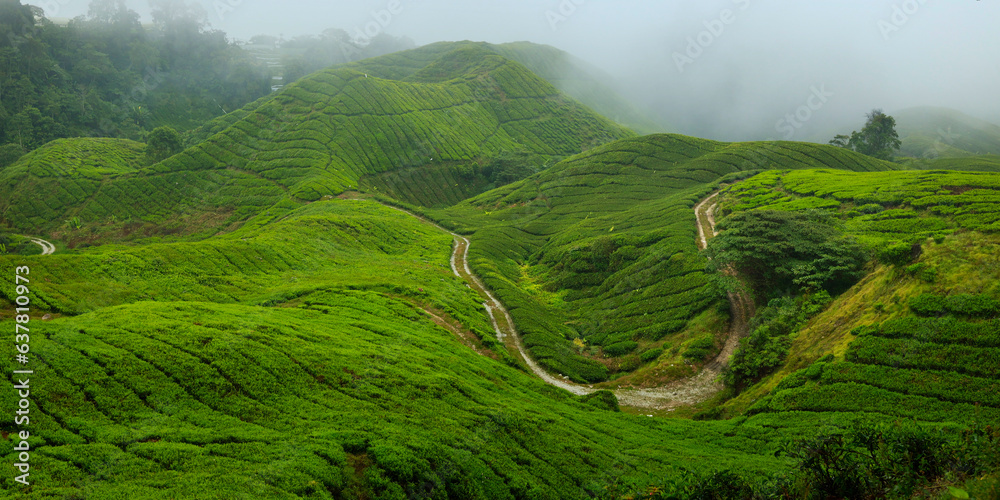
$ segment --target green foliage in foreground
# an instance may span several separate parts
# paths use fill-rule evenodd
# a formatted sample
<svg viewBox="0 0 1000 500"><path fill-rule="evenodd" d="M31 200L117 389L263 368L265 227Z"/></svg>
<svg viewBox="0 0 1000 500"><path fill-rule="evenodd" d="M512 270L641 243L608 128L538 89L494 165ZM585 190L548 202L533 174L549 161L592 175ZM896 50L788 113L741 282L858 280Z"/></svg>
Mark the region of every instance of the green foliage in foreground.
<svg viewBox="0 0 1000 500"><path fill-rule="evenodd" d="M642 486L619 484L602 498L610 499L630 498L647 500L758 499L810 499L845 498L869 500L891 498L911 498L914 494L924 498L925 489L932 488L942 481L953 482L971 479L1000 467L1000 429L992 426L977 426L960 432L946 431L898 422L894 424L868 424L854 425L838 432L800 440L788 444L782 452L795 460L796 464L790 473L773 476L753 476L725 470L707 474L686 473L669 481L661 481ZM969 498L968 493L962 488L948 487L954 498Z"/></svg>
<svg viewBox="0 0 1000 500"><path fill-rule="evenodd" d="M529 497L580 498L598 494L619 478L631 481L684 463L701 470L730 467L755 473L779 470L785 462L772 456L776 446L761 447L753 429L734 435L731 423L684 423L616 413L607 392L581 400L468 349L407 302L372 290L319 290L301 297L298 307L261 307L193 302L143 302L33 325L32 347L38 376L32 377L33 487L19 498L45 498L57 495L200 498L206 493L237 498L404 498L417 489L432 497L501 499ZM4 490L13 490L12 442L0 441ZM0 404L15 405L14 394L4 390ZM13 362L4 358L0 365L8 374ZM7 433L14 429L8 421L0 426Z"/></svg>

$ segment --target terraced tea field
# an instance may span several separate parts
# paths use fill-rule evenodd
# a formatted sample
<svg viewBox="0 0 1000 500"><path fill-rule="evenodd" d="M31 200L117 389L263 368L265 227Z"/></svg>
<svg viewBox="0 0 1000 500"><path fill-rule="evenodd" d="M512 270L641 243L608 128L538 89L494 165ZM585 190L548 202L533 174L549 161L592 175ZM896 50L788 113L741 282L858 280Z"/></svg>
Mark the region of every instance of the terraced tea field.
<svg viewBox="0 0 1000 500"><path fill-rule="evenodd" d="M682 353L695 342L707 343L717 354L726 342L728 307L725 294L712 288L704 272L705 260L698 253L694 205L712 191L717 183L783 164L791 168L834 167L863 171L892 169L896 166L836 148L783 142L727 144L675 135L657 135L615 142L566 160L535 176L471 199L448 209L424 211L427 215L472 240L470 266L507 307L532 356L546 369L580 383L597 383L639 370L638 378L616 380L602 387L614 388L619 385L658 386L696 374L697 368L686 363ZM572 344L578 338L584 347Z"/></svg>
<svg viewBox="0 0 1000 500"><path fill-rule="evenodd" d="M68 223L71 229L128 221L150 225L146 229L157 234L196 231L202 238L222 228L231 228L284 199L314 201L358 187L361 178L413 167L443 165L476 165L503 151L527 151L545 158L567 156L634 133L598 115L568 97L518 63L477 47L459 46L439 53L412 51L318 72L237 112L213 121L199 133L205 140L153 166L137 165L141 146L136 143L81 139L54 142L0 172L0 212L16 230L52 231ZM448 202L453 179L432 175L414 188ZM401 67L413 65L414 71L377 77L376 69L385 66ZM110 158L102 168L79 168L100 158Z"/></svg>
<svg viewBox="0 0 1000 500"><path fill-rule="evenodd" d="M492 331L476 294L451 272L452 236L410 216L369 201L337 200L313 203L266 224L193 244L162 244L132 249L100 247L81 252L24 258L36 279L39 314L48 307L58 317L34 327L44 332L31 341L39 368L33 380L38 439L32 438L37 485L25 499L67 494L192 497L207 489L222 495L252 495L265 498L368 496L392 493L430 481L451 495L476 498L513 498L531 491L559 497L596 493L616 478L643 474L688 462L727 464L746 470L772 470L784 463L757 449L750 436L726 437L730 424L675 424L612 412L596 398L576 399L488 356ZM478 350L470 349L454 332L438 324L428 311L476 335ZM9 456L13 443L4 440L0 454ZM583 448L566 448L567 443L589 443ZM11 360L0 361L9 374ZM459 479L473 474L474 484ZM3 392L3 405L14 395Z"/></svg>
<svg viewBox="0 0 1000 500"><path fill-rule="evenodd" d="M19 423L0 419L0 490L17 498L472 498L478 499L686 498L808 497L810 470L836 471L851 456L915 468L933 495L949 484L996 481L1000 380L1000 178L990 157L938 158L889 163L834 147L784 141L725 143L672 134L639 136L561 92L574 87L580 100L619 111L638 126L656 126L608 93L601 80L554 48L462 42L437 44L323 70L195 130L187 149L157 164L146 164L144 144L119 139L55 140L0 170L0 243L0 269L31 268L27 286L11 273L0 274L0 329L30 328L31 487L15 484ZM774 343L783 349L753 381L740 385L729 381L749 342L778 312L730 286L742 278L713 249L727 238L725 217L759 211L822 213L840 238L858 241L858 280L812 303ZM879 475L882 489L902 492L910 470ZM22 362L4 354L0 366L12 383ZM30 286L29 322L13 313ZM0 405L12 409L26 398L3 390Z"/></svg>

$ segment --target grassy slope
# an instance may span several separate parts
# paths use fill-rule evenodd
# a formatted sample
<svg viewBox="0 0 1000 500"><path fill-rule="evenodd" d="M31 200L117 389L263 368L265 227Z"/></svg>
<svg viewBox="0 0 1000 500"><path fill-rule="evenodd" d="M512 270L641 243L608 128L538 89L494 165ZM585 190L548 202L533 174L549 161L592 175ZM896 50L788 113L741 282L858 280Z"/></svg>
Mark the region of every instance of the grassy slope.
<svg viewBox="0 0 1000 500"><path fill-rule="evenodd" d="M896 242L922 244L924 250L917 260L903 268L878 264L872 273L799 330L783 368L726 405L728 414L759 413L753 418L775 423L799 421L804 410L821 418L833 418L842 413L865 413L935 422L999 421L1000 402L995 399L1000 358L986 335L972 344L952 338L965 327L963 321L989 329L980 319L958 318L961 323L936 325L935 320L914 319L909 300L922 294L981 294L1000 298L1000 268L997 264L1000 186L1000 175L991 173L925 172L859 173L825 171L768 172L730 187L723 196L722 211L761 208L784 209L820 208L837 211L844 218L847 231L877 248ZM854 208L875 202L888 209L872 215L863 215ZM881 324L884 328L859 336L854 327ZM913 339L891 333L900 320L914 322L902 327ZM813 363L827 354L835 355L832 363Z"/></svg>
<svg viewBox="0 0 1000 500"><path fill-rule="evenodd" d="M401 498L414 489L465 498L580 498L624 477L669 476L677 465L704 471L722 467L775 472L785 465L771 455L778 444L760 441L773 433L750 426L733 435L733 423L671 422L601 410L463 345L454 334L434 323L421 308L459 321L478 336L490 330L476 296L449 272L450 236L397 211L369 202L332 200L301 207L281 220L265 221L198 244L158 244L136 249L104 248L47 257L0 257L1 266L30 265L36 312L42 313L44 300L85 314L32 322L32 463L33 488L19 499L59 496L203 498L207 490L217 497L294 498L373 497ZM3 490L13 489L12 441L1 440ZM0 405L15 405L13 392L3 391ZM2 359L0 368L10 374L12 359ZM0 424L5 434L16 430L9 421Z"/></svg>
<svg viewBox="0 0 1000 500"><path fill-rule="evenodd" d="M944 108L922 107L903 110L895 114L899 135L903 142L902 155L916 158L959 157L988 154L1000 155L1000 126L977 119L957 111Z"/></svg>
<svg viewBox="0 0 1000 500"><path fill-rule="evenodd" d="M362 176L439 163L471 163L505 149L527 150L546 157L567 156L633 133L601 117L566 96L520 64L474 46L463 46L436 54L405 53L319 72L297 82L276 95L250 104L247 108L206 127L215 132L202 142L162 162L140 171L88 180L72 174L45 181L50 190L42 200L33 191L14 188L47 176L47 165L31 155L0 173L5 222L21 230L52 231L64 220L77 216L85 224L129 219L163 225L180 213L206 217L215 227L237 223L286 197L310 201L356 188ZM407 81L376 77L367 67L394 68L408 77ZM434 178L429 185L407 186L425 191L446 190L453 184ZM406 69L409 63L420 67L415 73Z"/></svg>
<svg viewBox="0 0 1000 500"><path fill-rule="evenodd" d="M695 245L695 222L692 207L723 175L768 168L837 168L855 170L887 170L896 166L832 147L799 143L771 142L726 144L676 135L657 135L619 141L576 156L523 181L481 195L449 209L433 212L432 216L471 236L470 259L475 270L507 305L535 358L546 368L579 381L599 381L616 372L629 371L641 365L642 353L665 346L676 346L707 335L693 319L719 298L702 271L705 264ZM690 374L677 349L652 362L662 368L653 381ZM579 337L588 345L626 349L638 343L631 353L606 360L597 348L575 349L570 342Z"/></svg>
<svg viewBox="0 0 1000 500"><path fill-rule="evenodd" d="M908 169L921 170L944 170L967 171L1000 172L1000 156L996 155L979 155L980 156L944 157L929 159L904 158L900 160L901 164Z"/></svg>

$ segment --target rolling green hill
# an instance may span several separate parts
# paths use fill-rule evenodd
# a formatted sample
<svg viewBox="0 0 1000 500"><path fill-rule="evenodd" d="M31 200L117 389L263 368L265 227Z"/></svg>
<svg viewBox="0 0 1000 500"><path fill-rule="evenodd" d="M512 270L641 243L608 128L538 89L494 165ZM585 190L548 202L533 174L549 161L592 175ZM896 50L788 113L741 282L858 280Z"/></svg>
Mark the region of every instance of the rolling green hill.
<svg viewBox="0 0 1000 500"><path fill-rule="evenodd" d="M717 303L725 316L724 295L710 286L695 242L696 228L692 207L723 178L745 176L747 172L777 168L836 168L861 171L894 169L895 165L832 147L790 142L722 143L676 135L655 135L615 142L564 161L532 177L463 202L451 208L427 213L447 226L471 236L470 264L508 307L529 349L541 366L580 382L600 382L612 375L630 372L644 365L655 368L648 383L660 383L693 373L683 358L685 347L699 341L722 346L724 331L707 332L704 323L717 323ZM577 338L585 347L572 345Z"/></svg>
<svg viewBox="0 0 1000 500"><path fill-rule="evenodd" d="M50 175L45 158L30 155L0 172L4 220L20 231L53 232L63 221L77 218L84 225L126 220L148 223L167 233L199 225L193 221L200 218L208 228L230 227L284 198L313 201L357 188L361 179L416 167L435 166L440 174L417 189L437 193L443 202L465 196L466 192L452 181L448 169L460 167L474 177L481 164L502 151L523 151L541 159L567 156L633 133L603 118L563 94L518 63L475 46L463 46L438 53L408 52L317 73L210 126L213 133L204 141L160 163L128 173L87 178L72 170L65 175ZM44 195L15 187L35 183L38 178L48 178ZM424 67L399 81L412 55ZM376 68L402 68L386 78L377 78ZM71 158L81 139L74 146L58 143L48 148L68 147L71 151L57 154ZM183 224L170 221L179 213L185 217ZM405 195L389 190L387 194L406 199Z"/></svg>
<svg viewBox="0 0 1000 500"><path fill-rule="evenodd" d="M522 63L534 72L551 83L559 89L602 115L610 118L643 135L674 131L668 119L648 115L615 91L612 77L603 71L556 48L527 42L517 42L491 46L497 53Z"/></svg>
<svg viewBox="0 0 1000 500"><path fill-rule="evenodd" d="M0 274L0 329L30 328L27 367L10 354L0 357L0 367L14 383L13 370L31 367L31 487L15 484L19 424L0 419L0 490L12 498L480 498L485 499L760 498L858 497L829 487L834 474L890 495L941 494L945 485L963 485L982 499L996 492L1000 462L1000 339L1000 179L991 156L919 160L920 171L829 146L789 142L724 143L671 134L637 136L563 94L528 68L560 75L559 54L528 45L440 44L321 71L192 133L196 144L161 163L145 165L142 144L122 140L68 139L50 143L0 170L0 220L5 232L42 235L58 243L55 255L0 255L0 269L30 266L30 322L17 318L15 274ZM864 278L793 325L773 374L692 405L622 407L610 390L621 386L679 388L721 352L737 316L699 247L695 205L718 191L717 218L763 210L828 212L838 230L862 243L868 264ZM483 297L458 271L460 242L448 229L469 238L469 267L505 305L532 358L550 372L598 391L581 397L543 382L526 370ZM0 407L15 408L22 396L4 389ZM867 460L884 464L886 473L854 466Z"/></svg>
<svg viewBox="0 0 1000 500"><path fill-rule="evenodd" d="M943 170L966 171L1000 172L1000 156L996 155L980 155L978 156L949 157L931 158L933 159L916 158L904 158L898 160L906 169L921 170Z"/></svg>
<svg viewBox="0 0 1000 500"><path fill-rule="evenodd" d="M996 317L1000 310L1000 290L995 252L1000 224L1000 175L994 173L931 171L861 173L820 170L766 172L724 189L720 211L822 209L838 214L847 233L883 251L899 248L904 255L893 263L879 265L868 277L802 328L793 344L786 367L729 404L734 408L749 408L749 412L863 412L935 422L997 421L1000 417L1000 404L987 394L1000 389L995 373L1000 367L996 341ZM829 353L832 357L811 364Z"/></svg>
<svg viewBox="0 0 1000 500"><path fill-rule="evenodd" d="M281 218L198 243L155 244L132 249L106 247L44 257L0 257L3 266L30 265L35 310L62 313L48 323L33 318L31 350L37 375L32 377L33 487L19 499L70 495L192 498L209 492L217 497L294 498L403 498L408 490L466 498L578 498L599 493L619 479L666 473L692 461L703 472L723 464L740 470L778 472L788 461L773 458L774 446L761 448L757 441L763 429L745 428L736 435L732 424L676 423L616 413L592 398L574 398L511 367L491 347L490 328L474 294L449 271L450 235L412 217L370 201L328 200L301 207ZM4 491L13 491L12 440L0 440ZM16 403L12 392L4 391L0 399L5 406ZM5 436L15 428L9 420L0 424ZM9 373L13 362L5 357L0 364ZM4 302L13 287L5 281ZM9 315L0 324L13 326Z"/></svg>
<svg viewBox="0 0 1000 500"><path fill-rule="evenodd" d="M1000 155L1000 126L969 116L957 111L944 108L922 107L903 110L896 113L897 129L903 144L901 151L902 155L914 158L955 158L979 155Z"/></svg>

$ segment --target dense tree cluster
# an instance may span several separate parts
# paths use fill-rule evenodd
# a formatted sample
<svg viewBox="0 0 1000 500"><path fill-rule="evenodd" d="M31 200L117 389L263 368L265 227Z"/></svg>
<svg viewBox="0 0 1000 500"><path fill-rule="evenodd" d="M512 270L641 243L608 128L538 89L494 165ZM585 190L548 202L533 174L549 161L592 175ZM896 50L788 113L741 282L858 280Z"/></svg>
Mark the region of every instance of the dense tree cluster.
<svg viewBox="0 0 1000 500"><path fill-rule="evenodd" d="M13 144L20 153L60 137L90 136L142 138L147 131L164 124L185 130L270 92L270 76L264 66L228 40L223 32L208 28L205 11L182 0L151 0L152 26L141 25L137 13L127 8L123 0L93 0L86 16L79 16L62 27L46 19L41 9L13 0L0 1L0 124L0 144Z"/></svg>
<svg viewBox="0 0 1000 500"><path fill-rule="evenodd" d="M817 210L794 212L770 210L752 210L733 214L720 223L721 234L710 241L707 252L711 260L710 267L714 270L732 268L747 281L759 298L772 297L790 292L794 293L804 289L823 289L836 293L847 289L864 275L863 268L868 259L868 253L861 244L843 234L836 221L829 213Z"/></svg>

